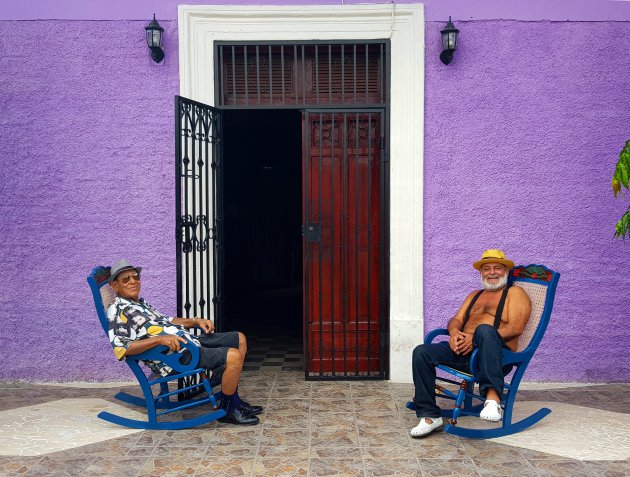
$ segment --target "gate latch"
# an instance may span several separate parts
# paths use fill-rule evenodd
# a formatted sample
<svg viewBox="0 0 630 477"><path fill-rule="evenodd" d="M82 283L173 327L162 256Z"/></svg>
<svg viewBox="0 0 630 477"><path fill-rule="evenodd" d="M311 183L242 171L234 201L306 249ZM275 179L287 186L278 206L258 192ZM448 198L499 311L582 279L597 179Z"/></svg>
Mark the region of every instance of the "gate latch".
<svg viewBox="0 0 630 477"><path fill-rule="evenodd" d="M305 238L306 242L321 242L321 223L306 223L306 225L302 227L302 232Z"/></svg>

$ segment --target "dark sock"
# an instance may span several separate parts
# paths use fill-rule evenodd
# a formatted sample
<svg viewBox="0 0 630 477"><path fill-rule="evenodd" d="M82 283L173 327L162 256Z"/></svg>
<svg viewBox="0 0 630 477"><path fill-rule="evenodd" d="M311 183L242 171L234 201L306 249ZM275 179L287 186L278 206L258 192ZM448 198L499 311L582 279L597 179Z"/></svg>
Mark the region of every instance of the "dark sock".
<svg viewBox="0 0 630 477"><path fill-rule="evenodd" d="M223 394L221 402L221 409L224 409L228 415L233 413L238 407L240 403L240 399L237 391L235 391L234 394L230 395Z"/></svg>

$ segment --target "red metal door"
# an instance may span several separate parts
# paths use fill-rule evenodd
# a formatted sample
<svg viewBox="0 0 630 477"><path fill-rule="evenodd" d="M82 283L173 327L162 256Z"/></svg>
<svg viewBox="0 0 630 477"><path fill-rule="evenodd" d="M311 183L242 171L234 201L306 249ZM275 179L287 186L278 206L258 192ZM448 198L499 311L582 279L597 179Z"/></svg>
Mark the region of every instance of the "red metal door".
<svg viewBox="0 0 630 477"><path fill-rule="evenodd" d="M381 292L383 287L382 238L383 182L383 131L384 115L382 110L311 110L303 113L304 273L305 356L308 377L384 377L383 335L385 331Z"/></svg>

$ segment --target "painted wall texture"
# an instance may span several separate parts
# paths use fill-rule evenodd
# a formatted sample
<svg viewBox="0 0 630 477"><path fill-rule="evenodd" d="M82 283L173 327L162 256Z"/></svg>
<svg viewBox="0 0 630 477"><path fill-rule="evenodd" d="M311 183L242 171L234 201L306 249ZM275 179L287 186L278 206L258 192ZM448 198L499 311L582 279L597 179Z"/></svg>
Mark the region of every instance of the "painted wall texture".
<svg viewBox="0 0 630 477"><path fill-rule="evenodd" d="M459 23L461 46L452 64L443 68L431 46L439 42L439 24L427 24L425 139L425 319L428 330L445 323L464 296L462 292L479 286L478 275L471 265L485 248L501 248L518 263L543 263L561 272L554 311L546 336L526 375L527 379L598 381L630 379L630 362L627 355L629 295L629 244L612 239L614 225L629 203L612 197L610 179L621 147L630 137L630 22L558 22L476 21Z"/></svg>
<svg viewBox="0 0 630 477"><path fill-rule="evenodd" d="M526 378L532 380L604 382L630 380L630 365L626 352L630 332L626 322L630 307L629 244L612 239L614 224L628 203L612 197L610 179L619 149L630 135L630 21L571 22L499 20L457 21L461 40L452 65L439 63L439 32L445 22L426 22L424 251L425 255L425 329L444 325L470 290L480 285L471 264L485 248L501 247L518 263L542 262L562 273L551 325ZM0 219L2 278L0 285L0 379L108 381L132 376L116 359L98 325L85 277L94 264L109 264L123 256L143 266L143 293L161 311L175 313L174 173L173 96L178 93L177 19L159 20L165 31L166 63L157 66L150 59L143 34L147 20L86 21L82 20L0 21Z"/></svg>
<svg viewBox="0 0 630 477"><path fill-rule="evenodd" d="M0 287L0 315L3 343L0 349L0 379L89 380L110 380L131 376L125 365L115 362L110 345L98 325L86 277L95 264L109 264L123 256L145 267L145 290L155 306L169 313L175 313L174 166L174 96L178 90L178 71L176 21L164 21L166 60L159 66L151 61L144 36L145 21L5 21L0 23L0 159L2 167L0 229L2 236L0 252L4 272Z"/></svg>

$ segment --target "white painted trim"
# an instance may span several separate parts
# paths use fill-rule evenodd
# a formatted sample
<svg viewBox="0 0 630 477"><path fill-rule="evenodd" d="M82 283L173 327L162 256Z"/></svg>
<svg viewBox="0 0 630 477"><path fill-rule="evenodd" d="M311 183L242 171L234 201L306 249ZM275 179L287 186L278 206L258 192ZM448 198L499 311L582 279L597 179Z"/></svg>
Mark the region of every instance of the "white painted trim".
<svg viewBox="0 0 630 477"><path fill-rule="evenodd" d="M422 4L397 5L392 3L378 5L212 6L179 5L180 95L211 105L214 105L214 41L271 41L391 39L390 163L390 376L392 381L411 382L411 350L423 337L423 193L424 13Z"/></svg>

